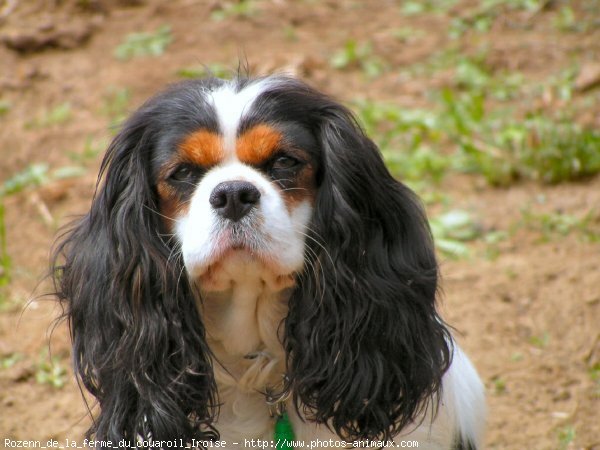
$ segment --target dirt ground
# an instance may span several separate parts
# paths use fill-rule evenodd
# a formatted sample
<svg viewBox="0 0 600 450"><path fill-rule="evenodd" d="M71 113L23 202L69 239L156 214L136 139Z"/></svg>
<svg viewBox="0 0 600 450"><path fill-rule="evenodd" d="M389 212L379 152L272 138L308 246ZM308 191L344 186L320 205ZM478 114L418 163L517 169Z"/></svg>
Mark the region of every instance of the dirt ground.
<svg viewBox="0 0 600 450"><path fill-rule="evenodd" d="M58 310L50 297L30 299L51 289L43 280L50 250L58 229L74 215L84 213L90 201L101 156L92 150L110 140L107 93L128 87L131 96L126 109L131 110L167 83L176 81L179 68L217 63L233 69L242 58L254 74L288 70L345 102L359 97L391 101L406 107L426 106L426 93L445 82L444 76L401 79L399 69L422 62L446 45L449 17L464 14L475 2L461 2L446 14L400 15L400 1L316 1L268 0L253 2L257 9L250 17L237 14L217 20L211 15L227 2L191 0L154 1L0 1L0 99L10 103L10 111L0 116L0 184L34 163L47 163L50 171L74 165L73 151L86 171L76 177L54 179L5 198L7 250L12 259L11 282L0 293L0 449L6 439L80 439L88 424L87 411L69 366L70 348L65 326L52 327ZM442 259L443 293L440 305L444 318L457 329L459 342L471 357L486 384L489 407L486 440L488 449L600 449L600 270L600 245L573 233L541 240L539 231L523 226L499 244L497 258ZM576 34L563 34L552 26L557 11L551 7L534 13L517 13L495 22L488 35L467 35L457 42L467 54L486 40L489 58L495 65L521 71L528 80L542 80L574 65L600 60L600 27ZM454 206L475 213L485 230L508 230L522 219L522 211L563 212L579 217L598 213L600 205L600 177L553 186L522 181L504 189L489 188L479 176L453 175L443 180L442 187ZM172 28L173 41L163 55L119 61L112 52L131 31L153 31L166 23ZM350 39L372 42L372 50L390 69L371 79L357 69L334 70L329 59ZM59 388L42 381L49 346L58 372L49 378L66 382ZM581 120L600 126L600 96L596 95ZM69 120L44 120L44 112L68 101ZM421 31L418 39L399 39L392 31L408 26ZM485 242L472 243L476 255L485 252Z"/></svg>

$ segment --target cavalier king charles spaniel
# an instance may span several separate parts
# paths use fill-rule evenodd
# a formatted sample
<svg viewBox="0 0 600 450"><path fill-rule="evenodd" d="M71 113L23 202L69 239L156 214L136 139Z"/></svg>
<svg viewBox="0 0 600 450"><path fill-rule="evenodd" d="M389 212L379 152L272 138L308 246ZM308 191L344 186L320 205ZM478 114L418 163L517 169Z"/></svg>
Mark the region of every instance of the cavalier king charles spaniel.
<svg viewBox="0 0 600 450"><path fill-rule="evenodd" d="M260 78L202 79L178 83L146 102L129 118L106 152L90 211L69 230L57 246L53 261L56 289L70 327L76 374L101 407L87 433L99 440L139 444L141 439L209 447L220 438L230 448L247 446L252 438L271 443L277 417L286 414L298 441L313 445L380 446L374 441L417 441L420 449L481 449L485 410L483 388L478 375L436 311L438 266L425 213L414 193L390 175L375 144L363 132L348 109L300 81L282 75Z"/></svg>

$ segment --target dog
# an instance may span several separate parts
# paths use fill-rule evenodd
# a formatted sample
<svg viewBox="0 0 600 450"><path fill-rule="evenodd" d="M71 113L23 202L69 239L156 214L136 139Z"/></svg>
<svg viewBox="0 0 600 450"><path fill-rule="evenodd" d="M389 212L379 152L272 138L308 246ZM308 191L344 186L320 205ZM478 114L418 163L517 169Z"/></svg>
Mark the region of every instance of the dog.
<svg viewBox="0 0 600 450"><path fill-rule="evenodd" d="M56 291L71 330L75 374L95 399L100 407L86 436L101 440L167 448L166 441L207 448L218 442L232 449L254 439L272 443L275 422L285 416L298 442L328 442L328 446L379 446L378 442L418 442L419 448L450 449L482 449L485 403L482 382L436 310L438 266L425 213L414 193L390 175L375 144L364 134L350 110L296 78L276 75L257 78L238 76L231 80L212 78L189 80L171 86L142 105L125 123L106 151L90 211L70 228L56 246L53 258Z"/></svg>

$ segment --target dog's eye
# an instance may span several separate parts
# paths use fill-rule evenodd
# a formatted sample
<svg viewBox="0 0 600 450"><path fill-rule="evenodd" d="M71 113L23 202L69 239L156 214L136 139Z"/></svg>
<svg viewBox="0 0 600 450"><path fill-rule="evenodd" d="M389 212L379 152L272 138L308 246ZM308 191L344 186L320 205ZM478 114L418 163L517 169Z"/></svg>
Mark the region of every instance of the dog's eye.
<svg viewBox="0 0 600 450"><path fill-rule="evenodd" d="M274 160L272 166L272 170L288 170L294 168L301 162L296 159L292 157L288 156L281 156Z"/></svg>
<svg viewBox="0 0 600 450"><path fill-rule="evenodd" d="M199 168L189 165L181 165L170 175L169 180L180 183L193 183L197 181L201 174L201 170Z"/></svg>

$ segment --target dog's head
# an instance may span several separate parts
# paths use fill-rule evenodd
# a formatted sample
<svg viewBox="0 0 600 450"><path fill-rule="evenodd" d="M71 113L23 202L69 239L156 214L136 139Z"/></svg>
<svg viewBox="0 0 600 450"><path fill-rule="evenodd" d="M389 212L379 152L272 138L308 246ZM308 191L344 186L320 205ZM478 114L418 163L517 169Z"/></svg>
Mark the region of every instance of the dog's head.
<svg viewBox="0 0 600 450"><path fill-rule="evenodd" d="M325 424L347 439L389 437L421 417L439 390L451 356L448 334L436 312L437 266L427 221L415 195L389 174L375 145L365 136L348 109L299 81L282 76L255 79L197 80L175 85L147 102L135 112L109 147L101 169L99 187L88 214L76 224L56 250L57 293L64 302L73 337L75 368L87 389L98 399L101 409L90 432L100 439L131 439L151 435L154 439L197 438L216 434L213 427L218 400L202 318L194 305L205 292L222 291L246 277L254 277L274 292L287 292L289 303L282 344L286 352L288 387L305 419Z"/></svg>

